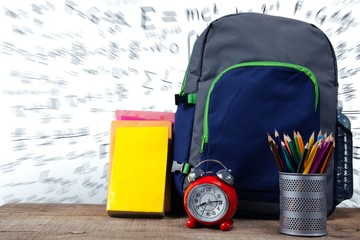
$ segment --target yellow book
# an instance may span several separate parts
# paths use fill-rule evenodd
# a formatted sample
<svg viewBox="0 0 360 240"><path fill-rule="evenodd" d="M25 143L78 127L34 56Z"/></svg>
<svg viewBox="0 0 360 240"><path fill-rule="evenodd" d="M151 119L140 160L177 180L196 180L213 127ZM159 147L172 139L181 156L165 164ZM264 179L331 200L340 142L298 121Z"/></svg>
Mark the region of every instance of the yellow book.
<svg viewBox="0 0 360 240"><path fill-rule="evenodd" d="M116 130L112 165L110 173L108 196L106 209L108 214L112 216L163 216L165 211L165 199L167 171L169 134L169 128L164 126L160 127L118 127Z"/></svg>
<svg viewBox="0 0 360 240"><path fill-rule="evenodd" d="M147 120L115 120L111 122L110 139L109 160L109 169L111 170L111 168L113 157L114 150L115 138L117 128L122 127L132 127L153 126L167 126L169 129L169 142L172 138L172 124L170 121L164 120L159 121ZM109 180L110 178L111 171L109 171Z"/></svg>
<svg viewBox="0 0 360 240"><path fill-rule="evenodd" d="M156 120L158 121L152 120L115 120L111 122L110 143L109 160L108 185L110 186L111 173L113 157L115 143L116 133L117 128L122 127L144 127L144 126L148 127L152 127L156 126L157 127L161 126L164 127L168 127L169 131L168 132L168 136L169 144L171 143L172 139L172 122L167 120ZM171 192L170 175L169 173L167 177L166 196L166 204L165 211L168 212L171 210Z"/></svg>

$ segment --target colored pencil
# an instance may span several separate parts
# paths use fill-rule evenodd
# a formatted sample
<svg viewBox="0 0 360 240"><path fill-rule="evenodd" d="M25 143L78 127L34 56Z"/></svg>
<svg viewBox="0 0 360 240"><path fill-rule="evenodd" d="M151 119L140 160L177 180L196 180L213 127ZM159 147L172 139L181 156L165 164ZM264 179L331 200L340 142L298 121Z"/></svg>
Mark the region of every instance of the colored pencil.
<svg viewBox="0 0 360 240"><path fill-rule="evenodd" d="M308 141L309 147L308 145L309 149L312 149L314 142L315 134L314 136L314 131L313 131ZM306 158L307 159L309 157L310 151L308 151Z"/></svg>
<svg viewBox="0 0 360 240"><path fill-rule="evenodd" d="M315 132L314 130L305 146L301 135L299 131L293 131L293 139L291 139L289 135L283 133L283 141L280 137L279 132L275 129L274 135L275 137L275 141L269 133L267 133L267 139L273 156L279 171L295 173L310 174L321 174L326 172L328 166L335 147L335 142L332 133L329 136L326 132L324 133L320 130L317 135L317 139L315 143Z"/></svg>
<svg viewBox="0 0 360 240"><path fill-rule="evenodd" d="M317 171L323 159L325 153L327 149L329 142L329 138L326 138L322 143L322 145L318 152L318 153L315 157L313 161L313 164L311 168L310 173L314 174L318 172Z"/></svg>
<svg viewBox="0 0 360 240"><path fill-rule="evenodd" d="M300 149L300 145L298 137L296 132L294 130L293 133L293 142L295 143L295 147L296 153L299 158L299 163L302 155L302 153Z"/></svg>
<svg viewBox="0 0 360 240"><path fill-rule="evenodd" d="M285 157L285 161L288 168L290 172L295 172L296 166L296 165L293 160L292 157L288 151L286 147L284 142L282 140L281 144L283 152Z"/></svg>
<svg viewBox="0 0 360 240"><path fill-rule="evenodd" d="M302 173L304 170L304 165L307 154L307 153L309 150L308 144L307 142L304 148L304 150L302 154L302 157L297 169L297 173Z"/></svg>
<svg viewBox="0 0 360 240"><path fill-rule="evenodd" d="M335 146L335 142L334 141L330 148L329 152L328 152L323 164L322 169L321 167L320 173L323 173L321 174L325 173L329 164L331 156L334 150Z"/></svg>
<svg viewBox="0 0 360 240"><path fill-rule="evenodd" d="M280 136L277 130L275 128L274 137L275 137L277 146L278 146L280 158L282 165L284 173L285 172L289 172L289 170L287 166L285 157L283 151L282 152L281 140Z"/></svg>
<svg viewBox="0 0 360 240"><path fill-rule="evenodd" d="M318 149L318 142L315 142L310 152L308 159L306 160L304 172L302 172L306 174L309 173L311 167L313 162L313 160L315 156Z"/></svg>
<svg viewBox="0 0 360 240"><path fill-rule="evenodd" d="M298 132L297 131L297 136L299 143L300 150L301 156L303 154L304 148L304 144L303 139L300 133Z"/></svg>
<svg viewBox="0 0 360 240"><path fill-rule="evenodd" d="M272 138L268 132L268 142L270 146L271 151L275 160L279 171L283 171L283 169L280 156L278 150L278 148L275 142Z"/></svg>
<svg viewBox="0 0 360 240"><path fill-rule="evenodd" d="M323 169L325 169L326 163L327 165L327 160L329 152L333 151L331 150L334 143L333 141L330 141L326 150L322 158L321 160L320 158L320 163L316 170L315 169L315 173L322 173Z"/></svg>
<svg viewBox="0 0 360 240"><path fill-rule="evenodd" d="M291 153L291 150L289 146L287 138L288 138L286 134L283 134L283 142L284 142L288 152L291 154L289 155L293 155Z"/></svg>
<svg viewBox="0 0 360 240"><path fill-rule="evenodd" d="M300 157L296 148L296 146L293 140L288 136L287 137L287 141L291 152L294 160L295 160L296 165L298 165L300 161Z"/></svg>
<svg viewBox="0 0 360 240"><path fill-rule="evenodd" d="M324 141L325 140L321 139L317 142L318 147L317 151L313 159L312 158L312 162L311 169L310 167L309 173L311 173L314 166L315 164L316 166L316 162L321 152L322 152Z"/></svg>
<svg viewBox="0 0 360 240"><path fill-rule="evenodd" d="M317 137L317 141L320 141L322 139L323 135L322 136L322 131L320 130Z"/></svg>

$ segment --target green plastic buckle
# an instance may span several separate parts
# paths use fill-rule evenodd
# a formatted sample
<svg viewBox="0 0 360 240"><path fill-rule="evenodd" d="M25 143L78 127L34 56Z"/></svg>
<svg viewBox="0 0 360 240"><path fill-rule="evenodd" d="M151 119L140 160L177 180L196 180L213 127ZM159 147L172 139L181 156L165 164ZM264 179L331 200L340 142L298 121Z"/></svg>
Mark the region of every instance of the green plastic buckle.
<svg viewBox="0 0 360 240"><path fill-rule="evenodd" d="M188 163L178 163L177 161L173 161L172 167L171 170L172 173L176 172L180 172L186 175L188 175L191 169L191 165Z"/></svg>

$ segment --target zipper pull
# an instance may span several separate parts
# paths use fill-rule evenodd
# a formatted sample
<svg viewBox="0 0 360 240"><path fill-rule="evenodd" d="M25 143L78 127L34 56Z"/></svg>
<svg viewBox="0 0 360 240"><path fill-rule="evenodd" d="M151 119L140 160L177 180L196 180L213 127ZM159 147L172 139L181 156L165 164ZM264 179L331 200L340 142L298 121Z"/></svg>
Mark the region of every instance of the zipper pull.
<svg viewBox="0 0 360 240"><path fill-rule="evenodd" d="M202 137L202 141L200 151L201 154L203 152L205 143L207 142L207 138L206 135L203 135Z"/></svg>

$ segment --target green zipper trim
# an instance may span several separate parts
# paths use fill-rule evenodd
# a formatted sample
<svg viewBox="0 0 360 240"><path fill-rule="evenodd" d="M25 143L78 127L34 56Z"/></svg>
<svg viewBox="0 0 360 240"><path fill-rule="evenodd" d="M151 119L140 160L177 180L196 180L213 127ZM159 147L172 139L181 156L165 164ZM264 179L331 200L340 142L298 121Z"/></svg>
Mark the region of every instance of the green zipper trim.
<svg viewBox="0 0 360 240"><path fill-rule="evenodd" d="M185 94L185 90L184 90L185 88L187 77L189 64L186 69L185 73L181 87L179 95L182 96L186 95Z"/></svg>
<svg viewBox="0 0 360 240"><path fill-rule="evenodd" d="M319 90L318 83L317 79L310 69L300 65L282 62L262 61L258 61L254 62L248 62L236 64L231 66L224 70L216 77L211 86L208 93L205 105L204 113L204 117L203 132L202 141L200 151L201 154L203 152L204 146L208 141L208 112L211 92L212 92L215 85L222 76L226 73L236 68L245 67L252 67L256 66L267 67L282 67L291 68L297 70L306 74L310 78L314 85L315 97L315 107L314 111L316 111L318 104Z"/></svg>

